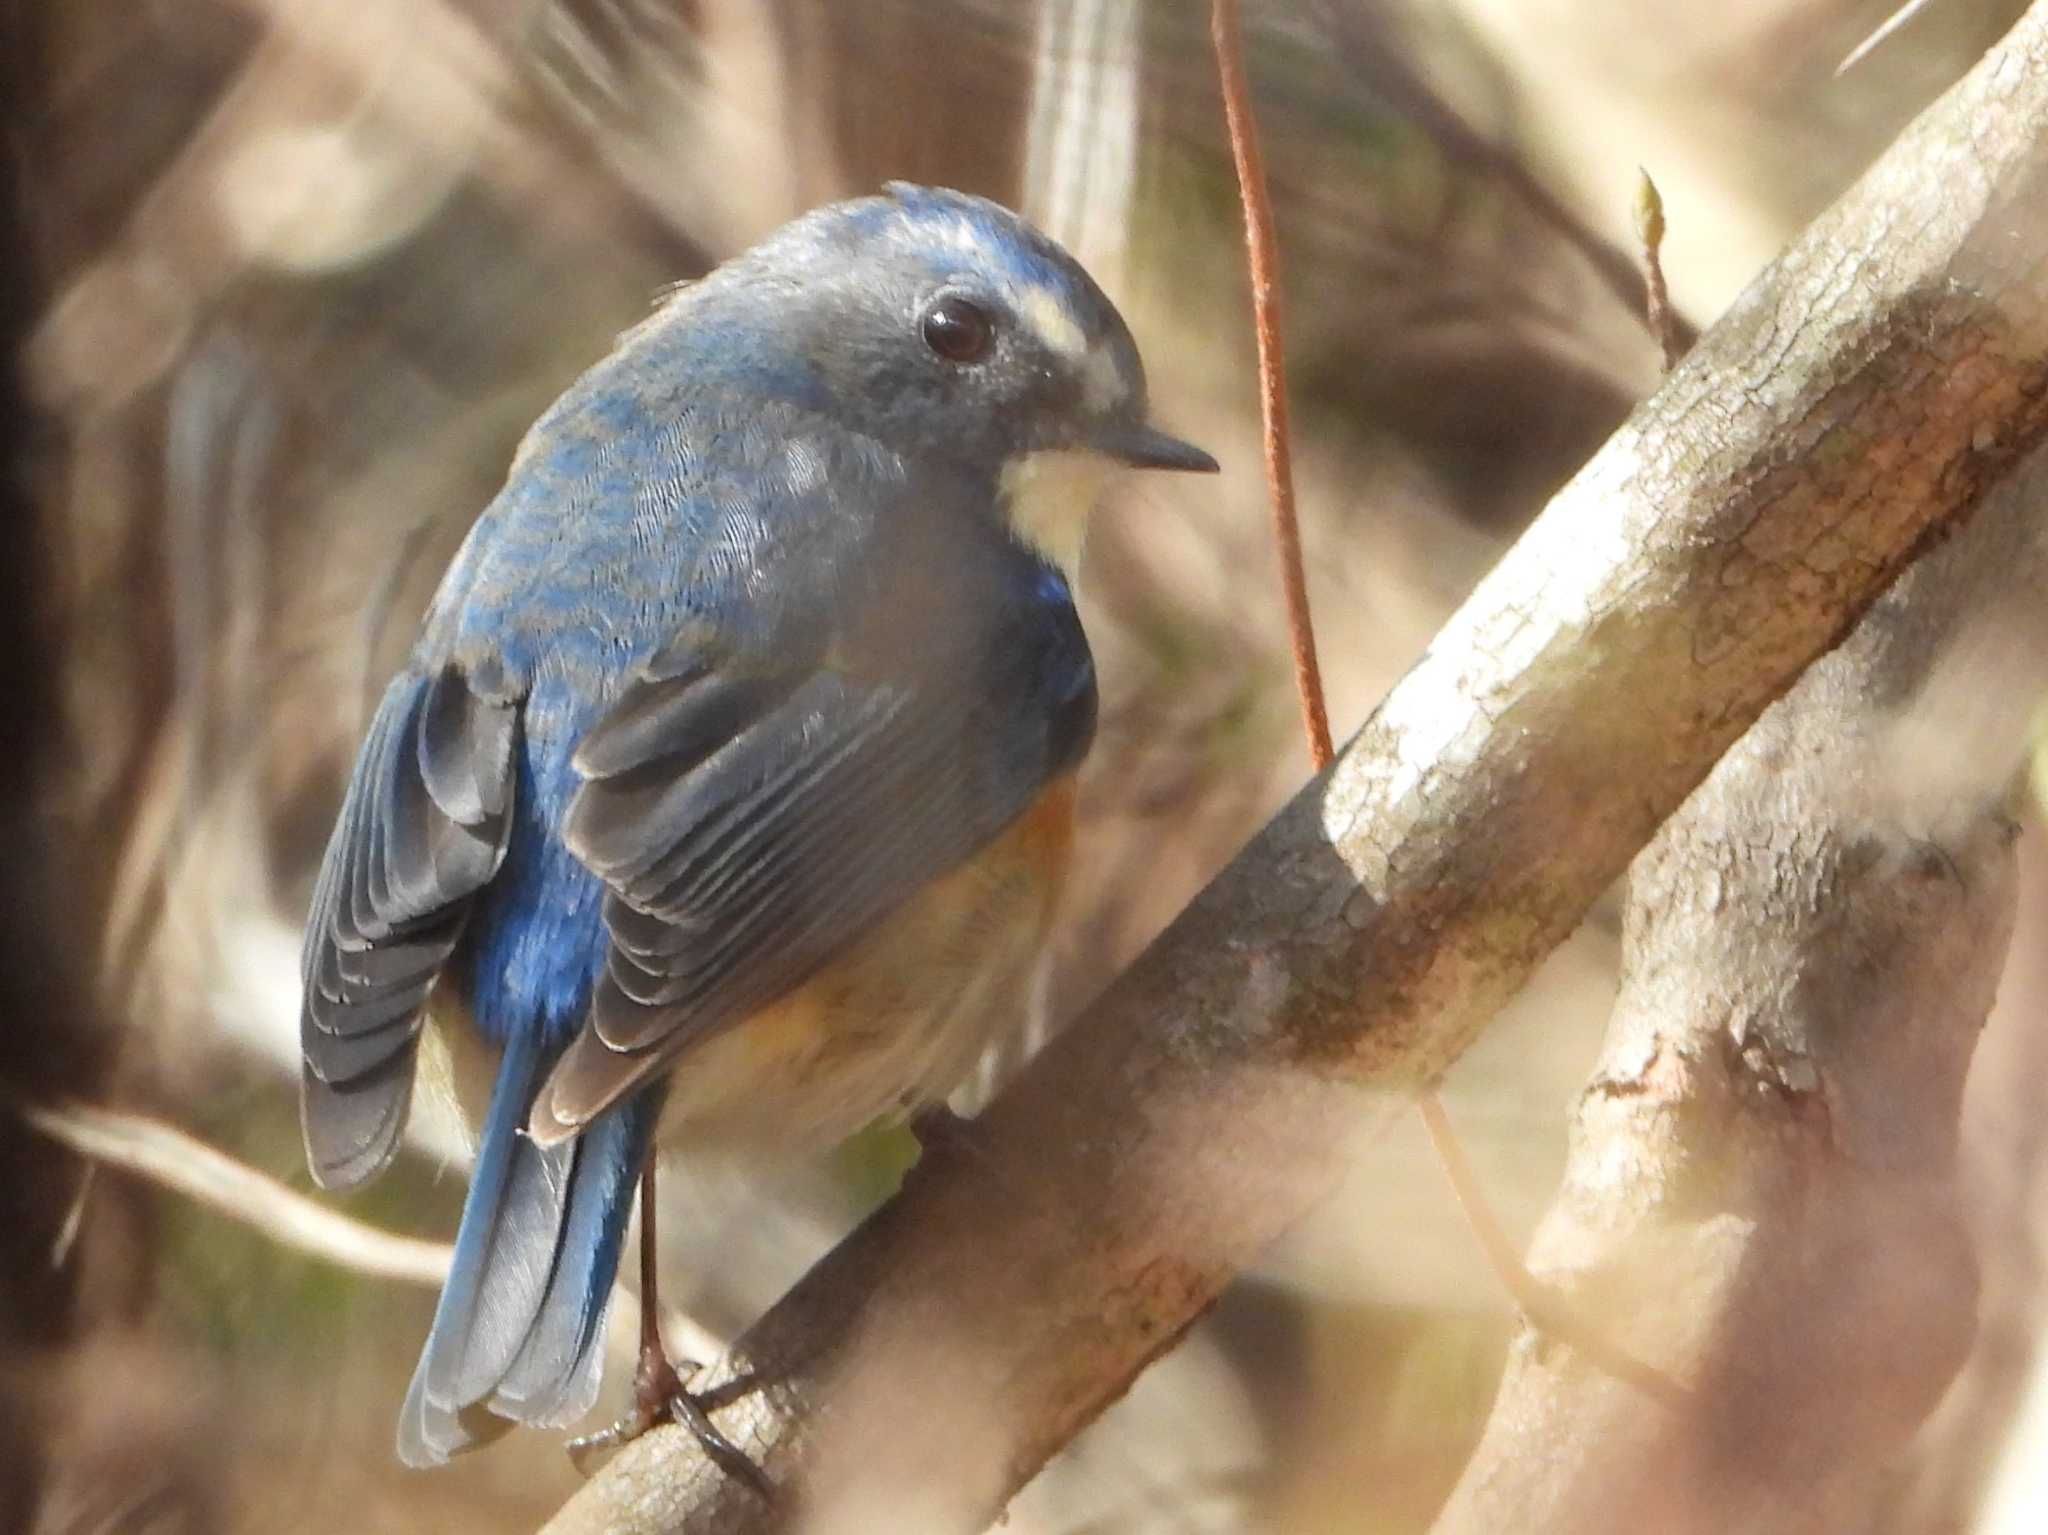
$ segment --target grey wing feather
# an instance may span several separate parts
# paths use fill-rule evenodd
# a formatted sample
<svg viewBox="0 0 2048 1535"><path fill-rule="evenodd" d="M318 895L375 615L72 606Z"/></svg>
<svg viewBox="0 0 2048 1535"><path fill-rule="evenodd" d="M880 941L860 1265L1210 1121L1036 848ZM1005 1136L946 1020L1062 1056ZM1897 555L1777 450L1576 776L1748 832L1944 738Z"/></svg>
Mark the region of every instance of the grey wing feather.
<svg viewBox="0 0 2048 1535"><path fill-rule="evenodd" d="M613 939L607 976L593 1005L591 1027L611 1050L635 1051L673 1030L680 1009L702 1022L740 1014L796 985L872 915L888 909L989 837L1029 802L969 806L948 793L947 761L963 749L963 721L918 709L916 692L896 686L864 687L826 673L797 691L786 706L752 726L643 815L631 818L617 840L659 850L638 879L593 863L614 885L605 913ZM608 796L589 785L572 813L572 834L605 820Z"/></svg>
<svg viewBox="0 0 2048 1535"><path fill-rule="evenodd" d="M612 942L586 1025L556 1067L537 1107L532 1132L542 1139L569 1133L688 1047L790 991L929 881L965 860L1029 807L1046 784L1084 751L1095 709L1092 673L1077 622L1058 614L1054 641L995 647L1010 673L990 676L974 654L925 657L915 671L885 679L805 662L779 683L712 664L632 685L585 741L577 762L590 775L572 803L564 831L569 847L610 886L603 911ZM741 720L734 700L768 706Z"/></svg>
<svg viewBox="0 0 2048 1535"><path fill-rule="evenodd" d="M395 1150L410 1096L415 1045L424 1001L460 937L469 899L497 872L508 837L517 706L478 695L452 666L428 674L407 671L388 687L361 751L316 886L302 953L302 1116L310 1167L324 1187L347 1187L379 1171Z"/></svg>

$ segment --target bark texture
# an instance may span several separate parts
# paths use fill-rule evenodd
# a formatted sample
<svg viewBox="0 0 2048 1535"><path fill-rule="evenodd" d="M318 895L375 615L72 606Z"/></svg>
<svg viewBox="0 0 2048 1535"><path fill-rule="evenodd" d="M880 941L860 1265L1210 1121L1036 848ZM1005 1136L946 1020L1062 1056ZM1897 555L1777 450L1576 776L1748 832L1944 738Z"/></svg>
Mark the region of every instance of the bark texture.
<svg viewBox="0 0 2048 1535"><path fill-rule="evenodd" d="M752 1329L727 1364L759 1385L718 1419L783 1491L772 1507L701 1461L686 1433L658 1430L621 1453L548 1527L558 1532L977 1529L1331 1185L1353 1131L1446 1067L1751 722L2048 429L2042 177L2048 134L2048 12L2039 7L1759 281L1544 513L1325 775L1308 786L1105 995L975 1123Z"/></svg>
<svg viewBox="0 0 2048 1535"><path fill-rule="evenodd" d="M2036 454L1952 545L1930 556L1732 750L1634 866L1626 924L1624 981L1601 1062L1578 1108L1565 1187L1533 1246L1535 1269L1578 1295L1582 1310L1693 1387L1685 1411L1660 1412L1570 1354L1522 1337L1484 1439L1438 1526L1439 1531L1818 1531L1865 1528L1887 1488L1886 1476L1963 1361L1975 1324L1976 1270L1953 1178L1963 1081L2005 961L2017 887L2012 798L2025 762L2028 716L2048 674L2040 511L2048 495L2048 459Z"/></svg>

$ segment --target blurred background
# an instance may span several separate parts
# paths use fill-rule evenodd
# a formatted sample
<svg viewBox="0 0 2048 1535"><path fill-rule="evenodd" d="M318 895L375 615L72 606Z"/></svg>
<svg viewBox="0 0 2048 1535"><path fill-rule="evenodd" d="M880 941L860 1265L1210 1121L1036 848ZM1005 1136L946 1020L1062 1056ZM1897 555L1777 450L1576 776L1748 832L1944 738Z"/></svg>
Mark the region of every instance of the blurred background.
<svg viewBox="0 0 2048 1535"><path fill-rule="evenodd" d="M1105 686L1103 733L1084 782L1082 857L1033 1028L1038 1039L1090 997L1305 777L1265 509L1242 239L1201 4L1186 0L4 0L0 88L7 143L8 548L0 560L1 810L0 1083L16 1103L76 1099L156 1116L303 1191L295 1095L298 926L360 726L454 547L499 482L524 425L654 299L809 205L900 177L955 185L1016 204L1079 254L1124 308L1146 352L1160 419L1224 460L1220 480L1146 484L1098 522L1081 596ZM1348 735L1503 546L1657 379L1629 221L1640 165L1663 189L1674 302L1702 325L2013 19L2018 0L1939 0L1841 79L1835 65L1893 9L1881 0L1251 0L1245 20L1283 247L1304 533L1334 724ZM130 1174L93 1167L0 1107L0 1520L35 1532L533 1529L576 1482L549 1435L519 1434L436 1474L401 1473L391 1449L396 1410L432 1308L432 1290L318 1258ZM1414 1127L1368 1149L1349 1185L1018 1500L1013 1533L1424 1530L1483 1422L1511 1318ZM2048 867L2030 836L2020 941L1971 1086L1962 1178L1987 1270L1978 1354L1898 1475L1896 1530L1976 1529L2024 1423L2043 1308ZM913 1153L903 1134L873 1133L823 1165L669 1178L668 1299L713 1339L732 1336L886 1191ZM1447 1102L1509 1227L1526 1236L1556 1184L1568 1103L1591 1063L1614 985L1613 908L1565 948L1448 1083ZM463 1190L461 1137L423 1114L398 1165L344 1209L389 1233L447 1240ZM1022 1040L969 1091L986 1091L1031 1048Z"/></svg>

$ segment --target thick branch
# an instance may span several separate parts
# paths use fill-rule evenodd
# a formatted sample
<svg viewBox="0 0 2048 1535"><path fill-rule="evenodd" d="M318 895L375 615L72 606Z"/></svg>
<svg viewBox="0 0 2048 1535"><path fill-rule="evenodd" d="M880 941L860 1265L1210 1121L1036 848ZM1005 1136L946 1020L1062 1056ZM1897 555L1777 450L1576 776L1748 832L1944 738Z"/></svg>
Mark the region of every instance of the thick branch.
<svg viewBox="0 0 2048 1535"><path fill-rule="evenodd" d="M1924 561L1736 747L1639 859L1632 875L1623 985L1600 1066L1579 1106L1564 1190L1535 1241L1534 1262L1693 1385L1681 1411L1650 1414L1581 1358L1525 1339L1515 1352L1487 1433L1438 1526L1440 1535L1500 1531L1803 1532L1867 1527L1898 1458L1961 1364L1975 1323L1975 1267L1952 1174L1964 1079L2003 967L2017 890L2010 799L2026 760L2028 715L2048 675L2040 505L2048 494L2048 453L1996 491L1961 538Z"/></svg>
<svg viewBox="0 0 2048 1535"><path fill-rule="evenodd" d="M1958 520L2048 425L2036 165L2048 133L2048 13L2038 9L1765 275L1542 515L1328 772L1296 798L1109 991L996 1102L959 1149L935 1158L745 1336L731 1362L766 1383L719 1418L785 1492L772 1509L701 1464L686 1434L660 1430L628 1448L559 1514L553 1531L765 1531L808 1513L830 1528L980 1528L1002 1501L1183 1332L1234 1274L1324 1194L1367 1107L1355 1084L1386 1089L1389 1104L1441 1073L1755 717L1846 630L1920 548Z"/></svg>

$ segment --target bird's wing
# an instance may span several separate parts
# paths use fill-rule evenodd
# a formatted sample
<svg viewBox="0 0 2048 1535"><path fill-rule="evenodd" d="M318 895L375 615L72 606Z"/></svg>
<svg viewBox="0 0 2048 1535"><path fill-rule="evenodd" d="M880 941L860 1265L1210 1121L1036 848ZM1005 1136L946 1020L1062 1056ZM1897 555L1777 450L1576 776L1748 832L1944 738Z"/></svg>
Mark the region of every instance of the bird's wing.
<svg viewBox="0 0 2048 1535"><path fill-rule="evenodd" d="M454 667L402 673L386 690L361 751L317 882L302 953L302 1117L310 1165L322 1187L349 1187L381 1169L392 1155L405 1120L422 1006L460 934L471 898L495 873L504 855L510 821L517 705L481 696Z"/></svg>
<svg viewBox="0 0 2048 1535"><path fill-rule="evenodd" d="M1092 661L1063 584L1045 579L1019 599L1016 589L913 625L930 644L891 639L892 661L878 671L838 640L798 666L763 650L736 653L702 631L685 632L650 661L580 745L575 762L585 777L565 822L567 845L609 885L604 914L611 948L586 1021L537 1103L531 1132L541 1141L568 1135L680 1052L791 990L919 889L992 840L1087 750L1097 704Z"/></svg>

